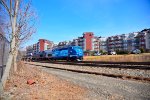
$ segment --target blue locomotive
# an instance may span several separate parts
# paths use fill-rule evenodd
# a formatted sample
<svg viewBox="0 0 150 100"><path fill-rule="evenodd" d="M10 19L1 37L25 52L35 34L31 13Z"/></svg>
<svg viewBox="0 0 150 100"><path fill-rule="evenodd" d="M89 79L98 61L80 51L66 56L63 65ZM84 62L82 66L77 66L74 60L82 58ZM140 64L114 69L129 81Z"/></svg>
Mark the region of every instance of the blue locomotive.
<svg viewBox="0 0 150 100"><path fill-rule="evenodd" d="M75 60L79 61L83 59L83 51L81 47L79 46L67 46L69 47L57 48L52 50L52 60L66 60L70 61Z"/></svg>
<svg viewBox="0 0 150 100"><path fill-rule="evenodd" d="M56 48L52 50L47 50L34 53L30 58L30 60L63 60L72 61L74 60L79 61L83 60L83 51L81 47L79 46L67 46L69 47Z"/></svg>

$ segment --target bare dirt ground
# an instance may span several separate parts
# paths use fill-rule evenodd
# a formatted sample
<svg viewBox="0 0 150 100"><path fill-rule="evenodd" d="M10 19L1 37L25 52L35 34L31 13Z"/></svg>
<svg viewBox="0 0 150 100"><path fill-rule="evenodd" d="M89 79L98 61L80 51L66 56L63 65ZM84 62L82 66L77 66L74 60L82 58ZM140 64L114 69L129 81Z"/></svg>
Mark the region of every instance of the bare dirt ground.
<svg viewBox="0 0 150 100"><path fill-rule="evenodd" d="M57 77L44 72L36 67L28 65L24 65L23 63L19 63L18 66L19 67L18 71L14 74L11 75L10 78L6 84L6 87L4 93L0 99L5 100L5 99L18 100L71 100L69 99L77 100L81 100L86 98L86 93L87 90L76 85L74 85L68 82ZM28 80L31 79L35 81L35 82L36 83L31 85L27 84L27 80Z"/></svg>

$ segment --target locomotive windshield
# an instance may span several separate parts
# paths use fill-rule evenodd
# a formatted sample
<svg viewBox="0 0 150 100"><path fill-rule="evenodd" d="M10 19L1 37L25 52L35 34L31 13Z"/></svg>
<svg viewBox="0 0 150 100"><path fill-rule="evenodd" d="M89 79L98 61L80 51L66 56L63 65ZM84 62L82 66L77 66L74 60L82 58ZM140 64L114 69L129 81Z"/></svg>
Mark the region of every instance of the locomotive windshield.
<svg viewBox="0 0 150 100"><path fill-rule="evenodd" d="M81 47L79 46L75 46L72 48L77 49L81 49Z"/></svg>

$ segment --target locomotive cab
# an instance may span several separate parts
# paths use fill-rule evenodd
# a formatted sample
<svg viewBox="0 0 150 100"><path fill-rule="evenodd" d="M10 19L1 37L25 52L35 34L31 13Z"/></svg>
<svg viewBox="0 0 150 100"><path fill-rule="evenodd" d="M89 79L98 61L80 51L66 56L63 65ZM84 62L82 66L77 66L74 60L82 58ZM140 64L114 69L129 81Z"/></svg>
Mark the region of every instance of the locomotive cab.
<svg viewBox="0 0 150 100"><path fill-rule="evenodd" d="M70 61L68 60L75 61L73 60L81 61L83 58L83 51L81 47L77 46L68 46L70 47L66 47L54 49L52 51L52 60L67 60Z"/></svg>
<svg viewBox="0 0 150 100"><path fill-rule="evenodd" d="M68 51L68 55L71 60L75 60L79 61L83 59L83 51L81 47L79 46L72 46L70 47L69 47Z"/></svg>

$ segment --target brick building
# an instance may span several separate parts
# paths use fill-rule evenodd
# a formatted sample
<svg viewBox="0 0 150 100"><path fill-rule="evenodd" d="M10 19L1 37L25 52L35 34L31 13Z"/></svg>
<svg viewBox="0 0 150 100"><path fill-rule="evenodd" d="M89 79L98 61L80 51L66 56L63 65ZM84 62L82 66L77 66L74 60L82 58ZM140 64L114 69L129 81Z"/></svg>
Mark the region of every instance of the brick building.
<svg viewBox="0 0 150 100"><path fill-rule="evenodd" d="M94 45L95 47L94 43L93 38L94 40L94 36L93 32L86 32L84 33L83 34L83 39L84 41L83 42L84 50L91 50L89 51L94 50Z"/></svg>
<svg viewBox="0 0 150 100"><path fill-rule="evenodd" d="M52 49L54 45L55 44L51 41L44 39L39 39L39 41L38 42L34 44L29 46L26 48L27 54L31 53L35 53L46 50L52 50Z"/></svg>
<svg viewBox="0 0 150 100"><path fill-rule="evenodd" d="M51 41L44 39L39 39L38 45L39 49L39 51L50 50L52 50L54 43Z"/></svg>
<svg viewBox="0 0 150 100"><path fill-rule="evenodd" d="M94 36L94 33L92 32L85 32L84 31L83 36L76 38L78 39L73 39L72 43L70 44L73 45L79 46L85 51L89 50L90 51L95 51L99 52L99 49L100 37L98 37Z"/></svg>

